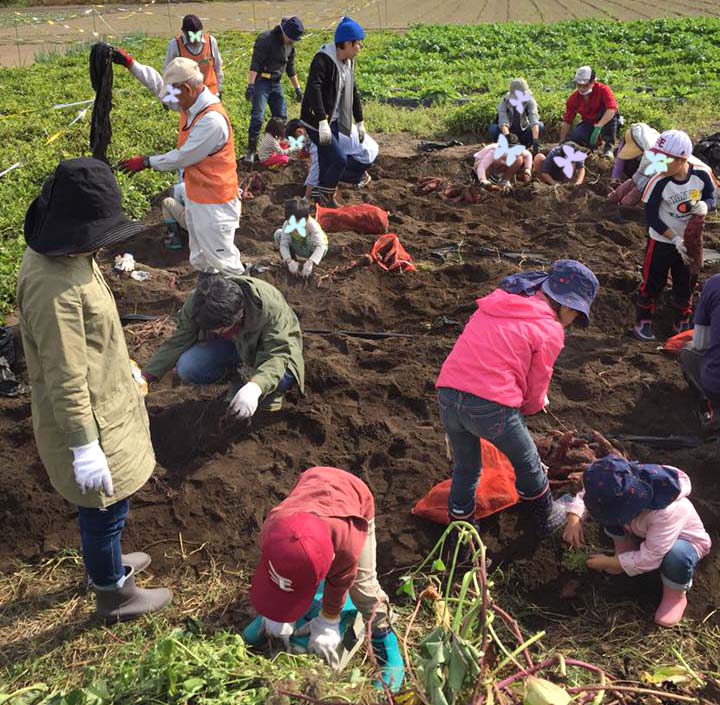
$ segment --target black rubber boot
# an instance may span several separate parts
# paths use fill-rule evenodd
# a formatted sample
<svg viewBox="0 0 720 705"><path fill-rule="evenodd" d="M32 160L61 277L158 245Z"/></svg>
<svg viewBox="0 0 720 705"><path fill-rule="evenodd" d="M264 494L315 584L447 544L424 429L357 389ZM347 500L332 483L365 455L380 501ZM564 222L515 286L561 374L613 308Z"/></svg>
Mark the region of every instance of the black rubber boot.
<svg viewBox="0 0 720 705"><path fill-rule="evenodd" d="M527 504L536 527L536 531L539 538L543 538L548 537L556 532L565 524L566 518L566 508L560 503L555 501L549 489L544 494L537 498L531 500L527 500Z"/></svg>
<svg viewBox="0 0 720 705"><path fill-rule="evenodd" d="M244 158L244 161L249 164L253 164L256 159L257 143L257 139L253 140L249 140L246 154Z"/></svg>

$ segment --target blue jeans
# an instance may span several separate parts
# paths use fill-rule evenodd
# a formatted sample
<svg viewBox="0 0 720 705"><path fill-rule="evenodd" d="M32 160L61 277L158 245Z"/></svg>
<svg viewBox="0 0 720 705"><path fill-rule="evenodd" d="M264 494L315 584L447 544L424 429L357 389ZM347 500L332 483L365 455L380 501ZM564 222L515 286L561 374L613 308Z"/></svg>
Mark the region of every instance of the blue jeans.
<svg viewBox="0 0 720 705"><path fill-rule="evenodd" d="M695 568L700 559L697 552L692 543L682 539L677 539L670 550L664 557L660 567L662 584L673 589L687 590L691 587ZM624 527L605 527L605 532L612 537L622 537L626 535Z"/></svg>
<svg viewBox="0 0 720 705"><path fill-rule="evenodd" d="M262 131L266 108L269 104L272 116L287 120L287 107L281 82L258 78L255 82L255 94L252 103L251 115L248 134L249 142L256 144L261 131Z"/></svg>
<svg viewBox="0 0 720 705"><path fill-rule="evenodd" d="M517 492L524 499L533 499L544 493L548 486L548 480L542 467L537 449L521 414L518 410L483 399L472 394L443 387L437 391L441 419L452 449L454 465L449 502L449 513L456 518L471 517L474 512L476 491L482 469L482 460L479 438L490 442L506 455L515 470Z"/></svg>
<svg viewBox="0 0 720 705"><path fill-rule="evenodd" d="M605 112L604 108L595 119L582 121L571 131L567 139L576 142L581 145L590 146L589 140L594 127L594 123L598 121ZM616 141L619 124L619 115L617 112L614 117L603 127L601 134L606 143L613 145Z"/></svg>
<svg viewBox="0 0 720 705"><path fill-rule="evenodd" d="M237 367L240 361L234 343L230 340L217 338L205 342L197 343L182 353L176 363L176 370L181 379L186 383L198 385L206 385L220 381ZM287 370L273 394L282 394L289 390L295 383L295 379L291 371Z"/></svg>
<svg viewBox="0 0 720 705"><path fill-rule="evenodd" d="M513 130L511 127L509 131L517 136L521 144L528 148L532 146L533 139L532 134L532 129L529 127L524 130ZM500 133L500 127L498 123L491 123L488 128L488 134L491 142L495 142L498 140ZM544 123L539 121L539 136L544 135Z"/></svg>
<svg viewBox="0 0 720 705"><path fill-rule="evenodd" d="M83 559L88 574L94 586L109 589L121 586L125 575L121 554L121 537L129 509L129 500L126 498L104 509L83 507L79 507L79 521Z"/></svg>
<svg viewBox="0 0 720 705"><path fill-rule="evenodd" d="M340 145L338 136L340 131L336 120L330 125L333 137L331 143L326 145L319 145L319 131L312 128L306 128L307 135L318 148L318 159L319 173L318 186L325 188L335 188L340 181L355 184L359 183L369 166L358 161L354 157L346 155Z"/></svg>

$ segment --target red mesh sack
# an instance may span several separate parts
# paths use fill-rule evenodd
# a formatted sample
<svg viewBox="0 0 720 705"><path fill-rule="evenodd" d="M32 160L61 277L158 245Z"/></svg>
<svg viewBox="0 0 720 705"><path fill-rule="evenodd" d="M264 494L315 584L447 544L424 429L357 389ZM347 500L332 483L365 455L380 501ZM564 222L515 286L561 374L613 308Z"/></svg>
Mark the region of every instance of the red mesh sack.
<svg viewBox="0 0 720 705"><path fill-rule="evenodd" d="M510 461L492 444L480 438L482 458L482 471L476 494L475 519L482 519L519 503L519 496L515 488L515 473ZM448 508L451 480L447 479L434 486L412 509L412 514L445 525L449 524Z"/></svg>
<svg viewBox="0 0 720 705"><path fill-rule="evenodd" d="M668 338L663 346L663 351L675 356L679 355L681 350L693 339L693 329L685 331Z"/></svg>
<svg viewBox="0 0 720 705"><path fill-rule="evenodd" d="M388 212L378 207L370 204L361 204L341 207L333 209L317 206L316 219L326 233L353 231L360 234L383 234L388 232L389 228Z"/></svg>
<svg viewBox="0 0 720 705"><path fill-rule="evenodd" d="M386 271L413 272L417 270L412 263L412 259L400 242L398 236L394 234L384 234L376 240L370 253L370 259Z"/></svg>

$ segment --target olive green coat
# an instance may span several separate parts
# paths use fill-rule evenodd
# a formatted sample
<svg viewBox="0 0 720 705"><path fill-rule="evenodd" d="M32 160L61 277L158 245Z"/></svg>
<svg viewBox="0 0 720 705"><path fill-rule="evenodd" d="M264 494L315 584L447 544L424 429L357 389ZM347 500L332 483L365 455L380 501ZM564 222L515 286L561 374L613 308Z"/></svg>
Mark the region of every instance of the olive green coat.
<svg viewBox="0 0 720 705"><path fill-rule="evenodd" d="M304 362L302 352L302 335L297 317L280 292L269 283L247 276L239 276L231 278L243 288L245 295L245 314L240 331L232 338L240 361L254 371L249 381L258 384L264 395L271 394L277 387L288 368L295 378L301 393L304 389ZM199 329L192 320L194 290L189 296L177 316L177 325L174 333L154 354L151 359L143 368L144 372L160 378L173 367L182 353L207 337L206 332Z"/></svg>
<svg viewBox="0 0 720 705"><path fill-rule="evenodd" d="M92 255L48 257L27 248L20 269L17 288L17 301L23 345L32 392L32 417L35 438L40 457L55 489L72 504L88 507L104 507L130 496L146 482L154 470L155 462L144 401L131 375L128 352L115 301ZM108 460L114 488L112 498L94 490L82 495L74 480L72 448L86 444L98 440Z"/></svg>

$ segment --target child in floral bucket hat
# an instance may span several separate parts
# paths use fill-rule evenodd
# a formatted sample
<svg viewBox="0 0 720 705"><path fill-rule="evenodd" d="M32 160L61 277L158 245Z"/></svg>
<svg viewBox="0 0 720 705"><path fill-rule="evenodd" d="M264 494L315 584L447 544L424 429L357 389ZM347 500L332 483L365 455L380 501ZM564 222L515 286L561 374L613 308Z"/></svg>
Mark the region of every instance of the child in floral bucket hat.
<svg viewBox="0 0 720 705"><path fill-rule="evenodd" d="M682 470L670 466L637 463L615 455L609 455L590 464L583 475L584 490L568 505L564 539L573 546L579 547L583 542L582 519L586 511L603 526L606 533L613 539L615 555L594 554L589 557L587 564L591 569L616 574L637 575L660 568L664 594L655 614L655 622L662 627L672 627L681 621L687 605L686 591L691 587L696 564L710 551L711 541L690 499L691 485L689 477Z"/></svg>

